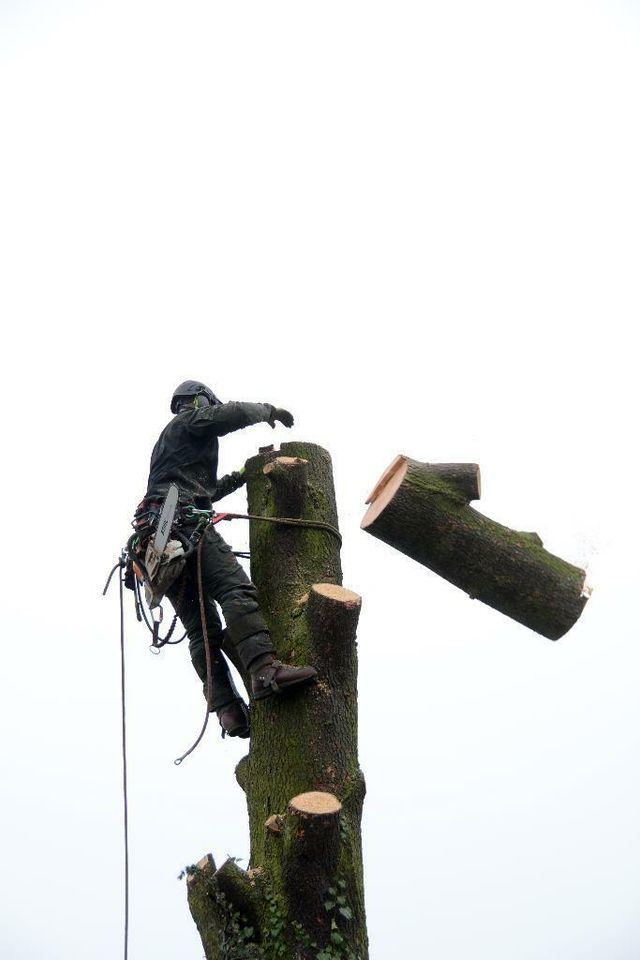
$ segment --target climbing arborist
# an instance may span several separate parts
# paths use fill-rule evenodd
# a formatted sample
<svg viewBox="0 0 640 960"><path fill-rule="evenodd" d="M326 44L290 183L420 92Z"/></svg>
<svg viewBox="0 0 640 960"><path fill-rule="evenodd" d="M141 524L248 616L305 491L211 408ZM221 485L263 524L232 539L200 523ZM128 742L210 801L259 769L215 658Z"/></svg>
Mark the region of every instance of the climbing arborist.
<svg viewBox="0 0 640 960"><path fill-rule="evenodd" d="M284 665L276 659L274 646L258 604L257 591L215 526L207 525L201 546L202 583L206 615L205 623L210 653L212 687L209 699L209 709L216 712L224 735L249 737L249 717L247 707L235 688L221 646L223 630L215 602L220 605L226 624L226 631L242 666L249 676L251 698L258 700L315 681L317 673L313 667ZM201 382L188 380L180 384L173 394L170 407L173 417L162 432L152 452L148 485L143 504L145 509L160 506L172 482L180 489L180 509L184 517L197 516L197 511L211 510L212 503L240 488L245 482L244 468L218 479L218 437L263 421L274 427L277 421L290 429L295 419L288 411L266 403L236 402L222 403L208 387ZM207 671L197 577L196 555L194 551L188 558L181 574L167 590L167 594L188 635L192 662L207 691ZM189 534L189 522L186 518L182 527Z"/></svg>

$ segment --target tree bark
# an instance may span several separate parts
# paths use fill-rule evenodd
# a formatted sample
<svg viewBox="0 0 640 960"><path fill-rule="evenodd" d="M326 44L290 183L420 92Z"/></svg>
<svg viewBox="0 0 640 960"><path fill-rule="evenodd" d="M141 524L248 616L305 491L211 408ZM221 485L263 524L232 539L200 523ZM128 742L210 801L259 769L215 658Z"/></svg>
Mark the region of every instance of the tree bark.
<svg viewBox="0 0 640 960"><path fill-rule="evenodd" d="M428 567L465 592L553 641L564 635L577 621L588 599L588 591L585 587L585 571L546 551L538 534L512 530L486 517L469 506L469 501L480 497L479 467L475 464L427 464L399 455L385 472L367 501L370 505L361 524L362 529Z"/></svg>
<svg viewBox="0 0 640 960"><path fill-rule="evenodd" d="M227 860L218 870L211 854L207 854L197 865L189 869L187 877L187 888L189 908L201 938L207 960L229 960L236 957L240 960L261 960L262 954L256 940L255 927L250 925L255 919L253 884L249 874L239 868L232 859Z"/></svg>
<svg viewBox="0 0 640 960"><path fill-rule="evenodd" d="M235 775L246 796L250 835L250 869L245 873L234 865L231 884L212 873L207 890L214 888L213 901L223 888L226 901L241 918L238 928L252 932L226 947L225 959L258 956L268 960L367 960L367 951L361 845L361 818L365 787L357 756L357 684L356 633L361 597L341 586L340 540L328 529L250 521L251 573L280 661L317 667L319 682L286 697L272 697L252 704L250 752L239 764ZM246 463L249 514L319 521L338 527L330 456L324 449L310 443L285 443L280 451L266 450ZM219 904L202 898L202 870L198 865L190 879L189 900L197 893L198 930L209 932L209 941L202 937L207 960L218 960L212 929L220 930Z"/></svg>

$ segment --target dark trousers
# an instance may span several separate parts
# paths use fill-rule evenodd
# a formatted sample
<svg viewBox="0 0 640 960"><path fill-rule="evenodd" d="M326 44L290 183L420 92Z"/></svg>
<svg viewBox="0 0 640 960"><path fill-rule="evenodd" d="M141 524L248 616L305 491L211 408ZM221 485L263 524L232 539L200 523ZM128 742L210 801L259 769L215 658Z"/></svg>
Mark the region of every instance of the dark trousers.
<svg viewBox="0 0 640 960"><path fill-rule="evenodd" d="M250 668L252 662L275 651L258 604L257 591L226 543L214 527L210 526L205 531L201 547L202 575L206 628L212 667L212 694L209 705L214 710L238 696L229 673L227 662L220 648L223 628L216 604L220 605L226 623L227 633L236 650L240 662L245 669ZM198 590L196 550L190 557L182 574L168 590L167 595L187 632L192 663L206 686L206 659Z"/></svg>

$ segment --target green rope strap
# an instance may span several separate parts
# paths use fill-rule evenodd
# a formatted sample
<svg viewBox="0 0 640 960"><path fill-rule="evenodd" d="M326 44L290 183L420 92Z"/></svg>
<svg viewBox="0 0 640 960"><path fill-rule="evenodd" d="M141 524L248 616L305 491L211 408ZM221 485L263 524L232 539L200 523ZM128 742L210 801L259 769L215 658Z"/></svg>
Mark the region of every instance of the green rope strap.
<svg viewBox="0 0 640 960"><path fill-rule="evenodd" d="M292 525L315 529L325 530L337 538L338 542L342 547L342 538L338 529L331 524L321 521L306 520L295 518L271 517L245 514L229 513L225 512L222 517L229 520L236 519L243 519L270 522L285 525Z"/></svg>

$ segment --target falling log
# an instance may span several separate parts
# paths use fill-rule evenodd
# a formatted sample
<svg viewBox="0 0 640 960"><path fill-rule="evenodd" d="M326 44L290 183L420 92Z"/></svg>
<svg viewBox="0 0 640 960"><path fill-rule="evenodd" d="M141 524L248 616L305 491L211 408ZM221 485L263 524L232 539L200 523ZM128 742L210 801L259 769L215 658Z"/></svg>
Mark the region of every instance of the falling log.
<svg viewBox="0 0 640 960"><path fill-rule="evenodd" d="M437 464L421 463L399 455L384 473L367 500L369 507L361 523L362 529L428 567L475 599L479 600L546 637L556 641L577 622L589 596L585 583L585 571L548 552L537 534L512 530L488 518L469 506L469 501L480 497L479 467L475 464Z"/></svg>

